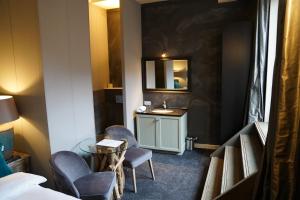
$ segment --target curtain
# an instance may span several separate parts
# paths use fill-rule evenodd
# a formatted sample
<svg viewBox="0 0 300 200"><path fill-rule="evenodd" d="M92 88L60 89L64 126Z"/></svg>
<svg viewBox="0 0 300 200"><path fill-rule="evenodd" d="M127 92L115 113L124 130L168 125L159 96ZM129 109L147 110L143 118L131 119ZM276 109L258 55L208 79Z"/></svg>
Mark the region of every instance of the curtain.
<svg viewBox="0 0 300 200"><path fill-rule="evenodd" d="M279 199L285 200L300 199L300 120L300 11L300 0L279 0L278 44L276 62L274 72L271 112L268 137L264 155L264 161L260 171L260 178L257 187L256 199L272 200Z"/></svg>
<svg viewBox="0 0 300 200"><path fill-rule="evenodd" d="M256 35L255 46L255 57L254 66L250 74L251 74L249 87L250 89L247 102L246 123L251 123L257 121L263 121L264 119L265 101L266 79L268 52L269 19L270 5L270 0L258 0L257 15Z"/></svg>

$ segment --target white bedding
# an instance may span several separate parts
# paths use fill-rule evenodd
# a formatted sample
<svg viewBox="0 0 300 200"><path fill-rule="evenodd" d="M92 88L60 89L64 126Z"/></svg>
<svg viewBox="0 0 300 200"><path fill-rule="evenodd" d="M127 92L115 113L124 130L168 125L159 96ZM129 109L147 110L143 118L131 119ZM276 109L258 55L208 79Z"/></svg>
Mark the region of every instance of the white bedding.
<svg viewBox="0 0 300 200"><path fill-rule="evenodd" d="M38 185L47 181L47 179L41 176L20 172L5 177L0 179L0 200L78 200L78 199L68 195L49 189L40 186Z"/></svg>

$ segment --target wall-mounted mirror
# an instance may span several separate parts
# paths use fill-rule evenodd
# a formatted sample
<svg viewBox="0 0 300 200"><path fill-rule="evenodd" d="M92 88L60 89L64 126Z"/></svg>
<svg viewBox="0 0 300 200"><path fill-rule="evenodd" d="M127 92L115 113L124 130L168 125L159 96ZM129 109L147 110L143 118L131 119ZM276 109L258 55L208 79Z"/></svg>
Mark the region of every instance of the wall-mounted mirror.
<svg viewBox="0 0 300 200"><path fill-rule="evenodd" d="M153 59L143 59L143 86L144 90L153 91L190 91L190 60L186 58L169 58L167 59L155 58Z"/></svg>

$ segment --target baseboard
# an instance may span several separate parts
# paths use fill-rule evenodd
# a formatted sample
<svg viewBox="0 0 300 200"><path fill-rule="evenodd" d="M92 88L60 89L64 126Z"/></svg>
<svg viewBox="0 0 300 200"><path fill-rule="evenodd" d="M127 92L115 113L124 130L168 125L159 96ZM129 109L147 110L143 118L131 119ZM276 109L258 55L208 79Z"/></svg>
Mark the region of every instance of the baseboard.
<svg viewBox="0 0 300 200"><path fill-rule="evenodd" d="M194 148L203 149L216 150L219 146L220 148L220 145L216 145L206 144L194 143Z"/></svg>

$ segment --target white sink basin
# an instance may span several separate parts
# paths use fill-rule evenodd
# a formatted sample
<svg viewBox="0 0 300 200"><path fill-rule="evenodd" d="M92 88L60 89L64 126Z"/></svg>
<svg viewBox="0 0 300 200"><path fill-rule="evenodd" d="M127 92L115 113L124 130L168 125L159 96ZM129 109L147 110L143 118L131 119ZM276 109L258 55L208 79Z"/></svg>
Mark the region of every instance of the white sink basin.
<svg viewBox="0 0 300 200"><path fill-rule="evenodd" d="M164 114L171 113L173 112L173 110L163 109L162 109L155 109L151 112L156 113Z"/></svg>

